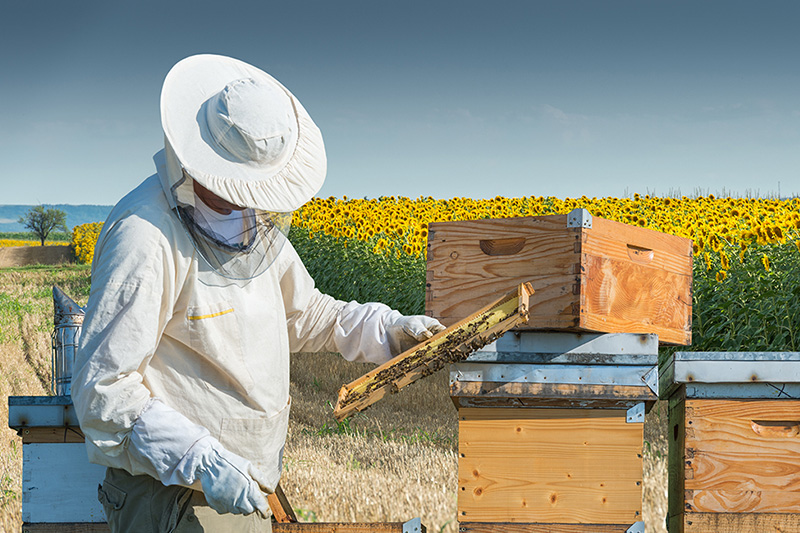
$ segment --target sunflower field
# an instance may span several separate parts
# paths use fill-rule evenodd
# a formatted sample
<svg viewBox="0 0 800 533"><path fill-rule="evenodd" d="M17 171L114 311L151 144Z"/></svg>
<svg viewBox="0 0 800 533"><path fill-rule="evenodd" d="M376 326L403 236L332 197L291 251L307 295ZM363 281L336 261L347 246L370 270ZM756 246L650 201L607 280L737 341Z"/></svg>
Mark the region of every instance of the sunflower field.
<svg viewBox="0 0 800 533"><path fill-rule="evenodd" d="M321 198L311 200L294 214L290 239L322 291L344 300L381 301L409 315L424 312L425 262L428 223L441 221L565 214L576 208L586 208L592 215L692 239L694 243L694 285L693 350L799 350L800 302L800 198L784 199L693 197L656 197L635 195L631 198L573 198L537 197L474 199L456 197L451 199L384 197L376 199ZM81 261L90 263L94 244L102 224L76 226L72 243Z"/></svg>

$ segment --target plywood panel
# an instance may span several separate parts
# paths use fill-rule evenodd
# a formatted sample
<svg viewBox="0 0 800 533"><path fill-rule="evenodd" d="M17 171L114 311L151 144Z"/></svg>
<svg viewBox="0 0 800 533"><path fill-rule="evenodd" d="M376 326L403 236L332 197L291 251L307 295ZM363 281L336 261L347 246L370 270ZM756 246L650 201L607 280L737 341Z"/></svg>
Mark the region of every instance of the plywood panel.
<svg viewBox="0 0 800 533"><path fill-rule="evenodd" d="M626 424L624 410L608 411L597 409L544 409L464 408L459 410L459 519L463 521L581 523L634 523L641 511L641 464L642 424Z"/></svg>

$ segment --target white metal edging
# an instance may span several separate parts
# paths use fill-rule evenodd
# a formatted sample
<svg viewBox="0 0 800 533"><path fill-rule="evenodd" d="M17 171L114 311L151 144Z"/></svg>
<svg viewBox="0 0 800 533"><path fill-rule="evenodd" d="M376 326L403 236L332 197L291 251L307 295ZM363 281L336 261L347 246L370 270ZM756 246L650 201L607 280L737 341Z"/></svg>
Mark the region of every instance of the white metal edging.
<svg viewBox="0 0 800 533"><path fill-rule="evenodd" d="M573 227L592 228L592 216L588 210L581 208L575 208L568 215L567 227Z"/></svg>
<svg viewBox="0 0 800 533"><path fill-rule="evenodd" d="M482 348L477 352L519 352L545 354L583 354L617 356L625 354L632 355L658 355L658 336L654 334L610 333L603 334L598 333L543 332L533 331L515 331L506 333L495 341Z"/></svg>
<svg viewBox="0 0 800 533"><path fill-rule="evenodd" d="M643 423L645 419L645 406L644 402L640 402L627 410L626 417L626 423Z"/></svg>
<svg viewBox="0 0 800 533"><path fill-rule="evenodd" d="M688 361L674 360L672 380L675 383L691 383L695 382L708 383L756 383L760 382L785 383L795 383L800 382L800 361L784 360L760 360L736 360Z"/></svg>
<svg viewBox="0 0 800 533"><path fill-rule="evenodd" d="M645 525L644 521L639 521L635 523L632 526L626 530L626 533L644 533L645 531Z"/></svg>
<svg viewBox="0 0 800 533"><path fill-rule="evenodd" d="M647 366L577 365L542 365L520 364L490 364L461 362L451 365L450 378L451 384L457 381L464 382L513 382L596 385L645 386L644 377L653 367Z"/></svg>
<svg viewBox="0 0 800 533"><path fill-rule="evenodd" d="M404 523L402 531L404 533L420 533L422 530L421 519L418 517L410 520Z"/></svg>

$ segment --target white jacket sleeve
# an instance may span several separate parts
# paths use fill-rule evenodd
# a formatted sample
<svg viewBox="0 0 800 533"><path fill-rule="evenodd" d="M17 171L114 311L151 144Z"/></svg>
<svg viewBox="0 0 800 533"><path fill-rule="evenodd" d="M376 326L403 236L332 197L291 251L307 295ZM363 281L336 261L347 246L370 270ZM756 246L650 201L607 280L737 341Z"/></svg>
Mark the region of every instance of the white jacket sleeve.
<svg viewBox="0 0 800 533"><path fill-rule="evenodd" d="M176 276L171 244L158 226L158 221L136 216L123 218L118 224L107 224L95 250L92 274L92 287L73 372L72 394L77 416L86 439L90 460L100 464L124 469L133 474L155 474L160 470L146 454L132 453L132 431L140 416L151 405L150 391L143 385L143 375L172 313ZM181 438L164 443L166 456L181 457L202 433L202 428L195 427ZM158 463L166 458L155 458Z"/></svg>
<svg viewBox="0 0 800 533"><path fill-rule="evenodd" d="M346 359L351 361L381 363L388 361L392 356L388 339L386 324L401 314L380 303L342 302L322 293L315 287L314 282L291 244L287 242L281 253L282 265L281 285L289 330L290 348L291 352L339 352Z"/></svg>

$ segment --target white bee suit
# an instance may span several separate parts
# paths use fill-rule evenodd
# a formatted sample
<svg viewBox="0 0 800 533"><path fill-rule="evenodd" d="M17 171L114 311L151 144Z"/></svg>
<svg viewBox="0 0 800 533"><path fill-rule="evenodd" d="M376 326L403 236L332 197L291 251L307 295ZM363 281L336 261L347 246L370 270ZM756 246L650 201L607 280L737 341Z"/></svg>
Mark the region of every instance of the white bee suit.
<svg viewBox="0 0 800 533"><path fill-rule="evenodd" d="M346 304L318 291L290 243L286 244L269 270L250 281L231 281L216 274L199 258L176 215L172 212L158 178L154 175L123 199L110 214L96 246L91 287L73 381L73 398L92 462L123 469L133 474L148 474L166 481L189 447L208 431L227 449L247 459L268 476L271 489L278 481L289 410L289 352L339 351L349 360L382 363L391 357L386 332L387 322L398 314L382 304ZM132 429L155 397L198 427L170 419L164 412L153 418L155 437L147 433L134 442L158 443L158 455L132 447Z"/></svg>
<svg viewBox="0 0 800 533"><path fill-rule="evenodd" d="M293 96L266 73L233 59L220 56L193 56L178 63L168 74L162 94L162 118L166 148L155 156L157 171L114 207L95 246L91 290L73 374L72 397L91 461L136 475L146 474L168 485L182 485L203 491L209 505L219 513L267 515L267 503L261 491L273 492L279 480L289 412L289 352L340 352L348 360L380 363L443 327L429 317L405 317L381 303L342 302L319 292L284 233L291 212L315 194L324 180L326 160L320 132ZM240 215L217 217L196 196L195 183L243 210ZM236 219L244 231L238 236Z"/></svg>

